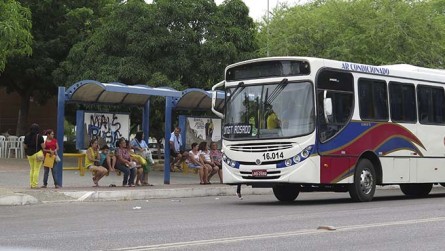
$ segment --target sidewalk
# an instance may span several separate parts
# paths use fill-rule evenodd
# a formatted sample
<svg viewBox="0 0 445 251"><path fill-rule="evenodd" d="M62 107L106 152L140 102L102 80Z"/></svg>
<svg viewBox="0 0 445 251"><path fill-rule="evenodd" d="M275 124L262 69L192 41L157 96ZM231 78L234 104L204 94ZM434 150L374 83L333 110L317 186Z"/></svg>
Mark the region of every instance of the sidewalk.
<svg viewBox="0 0 445 251"><path fill-rule="evenodd" d="M171 174L170 185L164 185L164 174L160 165L156 166L154 171L150 172L149 177L149 182L155 186L147 187L122 187L122 176L118 176L114 173L101 179L99 183L101 187L93 187L92 176L90 172L86 172L85 176L80 176L78 171L65 170L63 174L63 188L59 189L54 188L53 181L50 173L48 183L48 188L32 189L29 188L29 165L27 159L8 159L0 158L0 205L27 205L41 203L52 203L65 202L134 200L142 200L162 198L180 198L210 196L234 196L236 187L220 184L217 175L212 178L212 185L199 185L199 178L197 174L193 173L184 174L176 172ZM247 195L252 194L272 194L272 190L268 188L261 189L248 187L243 186L243 194ZM43 185L43 168L41 168L39 182L39 186ZM68 166L73 166L73 163L67 162L64 164ZM110 184L115 184L117 187L109 187Z"/></svg>

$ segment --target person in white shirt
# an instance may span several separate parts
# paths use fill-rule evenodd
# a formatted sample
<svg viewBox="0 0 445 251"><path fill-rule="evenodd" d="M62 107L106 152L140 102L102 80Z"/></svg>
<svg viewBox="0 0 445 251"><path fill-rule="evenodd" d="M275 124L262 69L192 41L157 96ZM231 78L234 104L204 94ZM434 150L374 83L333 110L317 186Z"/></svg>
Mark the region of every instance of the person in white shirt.
<svg viewBox="0 0 445 251"><path fill-rule="evenodd" d="M180 136L181 129L177 126L172 133L169 141L170 143L170 154L172 158L173 156L173 160L170 165L170 171L174 172L175 171L174 167L176 166L180 169L180 163L182 159L183 151L181 150L182 144L181 134Z"/></svg>

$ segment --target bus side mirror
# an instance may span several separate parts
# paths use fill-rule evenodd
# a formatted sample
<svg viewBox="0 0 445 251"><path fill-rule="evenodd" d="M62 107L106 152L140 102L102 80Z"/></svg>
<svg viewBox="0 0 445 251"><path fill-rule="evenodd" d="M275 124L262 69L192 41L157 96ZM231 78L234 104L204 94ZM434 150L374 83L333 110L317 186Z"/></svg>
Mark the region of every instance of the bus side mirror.
<svg viewBox="0 0 445 251"><path fill-rule="evenodd" d="M323 102L324 108L324 113L325 121L328 122L329 122L332 115L332 99L330 98L324 98Z"/></svg>
<svg viewBox="0 0 445 251"><path fill-rule="evenodd" d="M220 87L224 86L225 82L226 81L222 81L220 82L212 87L211 95L212 93L211 108L212 112L219 117L219 118L224 119L224 114L216 110L216 104L218 97L218 92L216 89ZM224 99L224 97L220 97L220 99Z"/></svg>

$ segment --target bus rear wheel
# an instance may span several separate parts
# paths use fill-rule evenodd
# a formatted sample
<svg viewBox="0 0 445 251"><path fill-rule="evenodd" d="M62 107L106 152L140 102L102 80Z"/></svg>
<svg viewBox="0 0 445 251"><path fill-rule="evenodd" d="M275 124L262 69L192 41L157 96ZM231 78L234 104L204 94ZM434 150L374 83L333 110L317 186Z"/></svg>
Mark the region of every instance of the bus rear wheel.
<svg viewBox="0 0 445 251"><path fill-rule="evenodd" d="M275 196L279 201L286 202L291 202L295 200L298 196L300 191L300 187L299 185L291 184L278 184L280 185L275 185L273 188L273 192Z"/></svg>
<svg viewBox="0 0 445 251"><path fill-rule="evenodd" d="M429 194L432 189L432 184L400 184L400 188L403 193L408 196L413 197L425 197Z"/></svg>
<svg viewBox="0 0 445 251"><path fill-rule="evenodd" d="M375 192L376 186L376 173L373 165L370 160L366 159L360 159L356 167L353 183L350 185L349 190L350 195L353 201L360 202L367 202L372 200Z"/></svg>

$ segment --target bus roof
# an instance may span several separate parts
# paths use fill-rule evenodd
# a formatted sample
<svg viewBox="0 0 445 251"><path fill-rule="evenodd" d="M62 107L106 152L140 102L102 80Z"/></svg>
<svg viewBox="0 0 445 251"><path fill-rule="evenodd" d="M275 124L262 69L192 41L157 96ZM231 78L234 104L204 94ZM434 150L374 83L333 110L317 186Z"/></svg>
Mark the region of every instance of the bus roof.
<svg viewBox="0 0 445 251"><path fill-rule="evenodd" d="M445 70L443 69L438 69L421 67L413 65L407 64L396 64L392 65L383 66L395 70L408 71L418 72L425 73L440 74L445 76Z"/></svg>
<svg viewBox="0 0 445 251"><path fill-rule="evenodd" d="M423 81L427 81L445 83L445 69L437 69L421 67L407 64L379 65L379 66L362 64L321 58L297 56L281 56L279 57L267 57L252 59L232 64L226 67L226 71L231 68L240 65L266 61L283 60L303 60L307 61L312 65L316 64L320 66L347 70L353 72L359 72L367 74L379 75L391 77L398 77L410 79L415 79Z"/></svg>

